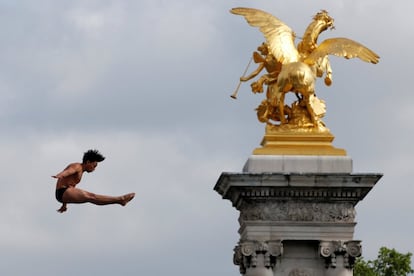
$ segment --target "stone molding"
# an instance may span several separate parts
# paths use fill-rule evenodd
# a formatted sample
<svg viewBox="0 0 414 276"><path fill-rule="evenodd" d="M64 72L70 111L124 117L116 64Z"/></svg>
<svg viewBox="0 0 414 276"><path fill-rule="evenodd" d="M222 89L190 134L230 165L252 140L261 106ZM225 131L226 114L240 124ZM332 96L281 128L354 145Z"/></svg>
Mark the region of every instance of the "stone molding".
<svg viewBox="0 0 414 276"><path fill-rule="evenodd" d="M361 256L362 251L361 246L361 242L352 240L350 241L320 241L320 254L325 260L327 269L329 267L336 268L337 264L336 259L338 255L342 255L344 259L344 267L350 269L354 268L355 258Z"/></svg>
<svg viewBox="0 0 414 276"><path fill-rule="evenodd" d="M280 240L275 241L240 241L238 245L234 249L234 253L233 260L234 264L239 266L240 270L240 273L245 274L247 268L254 268L258 266L258 258L261 254L263 258L263 266L269 269L273 269L275 266L277 257L281 256L283 252L283 246Z"/></svg>
<svg viewBox="0 0 414 276"><path fill-rule="evenodd" d="M328 198L332 200L340 200L349 199L351 200L362 196L362 190L355 189L339 188L306 187L291 187L287 188L283 187L274 188L264 187L250 187L243 189L240 193L240 197L253 197L257 198L264 197L287 198L292 199L296 198L305 199L320 199L322 200Z"/></svg>
<svg viewBox="0 0 414 276"><path fill-rule="evenodd" d="M289 201L301 200L302 201L325 202L342 202L351 203L355 205L364 198L373 187L377 181L381 178L382 174L304 174L256 173L225 173L224 171L221 175L214 188L225 199L229 199L236 208L239 209L243 202L247 200L266 200L273 199Z"/></svg>
<svg viewBox="0 0 414 276"><path fill-rule="evenodd" d="M292 155L251 155L246 162L243 168L243 172L258 173L352 173L352 158L348 156L314 156Z"/></svg>

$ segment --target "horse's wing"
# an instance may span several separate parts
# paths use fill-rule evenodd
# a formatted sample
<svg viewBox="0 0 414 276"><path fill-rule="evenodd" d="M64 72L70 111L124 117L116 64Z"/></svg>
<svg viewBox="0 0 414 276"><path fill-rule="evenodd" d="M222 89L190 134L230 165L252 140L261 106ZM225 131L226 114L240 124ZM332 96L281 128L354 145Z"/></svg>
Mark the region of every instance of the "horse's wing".
<svg viewBox="0 0 414 276"><path fill-rule="evenodd" d="M379 62L379 56L374 52L363 45L357 42L350 39L344 38L333 38L331 39L326 39L305 59L305 63L309 64L313 64L327 55L334 55L342 57L348 59L357 57L365 62L369 62L375 64Z"/></svg>
<svg viewBox="0 0 414 276"><path fill-rule="evenodd" d="M277 18L270 14L261 10L250 8L244 8L240 7L231 9L230 12L237 15L242 15L251 26L258 27L265 37L270 50L270 51L277 60L283 64L298 61L299 55L294 43L295 34L287 25Z"/></svg>

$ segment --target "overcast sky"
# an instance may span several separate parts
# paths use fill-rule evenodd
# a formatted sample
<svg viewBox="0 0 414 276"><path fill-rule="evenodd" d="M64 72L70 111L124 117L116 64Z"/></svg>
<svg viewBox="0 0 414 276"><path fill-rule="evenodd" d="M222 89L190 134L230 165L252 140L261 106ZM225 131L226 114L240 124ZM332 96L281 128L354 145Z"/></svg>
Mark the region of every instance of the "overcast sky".
<svg viewBox="0 0 414 276"><path fill-rule="evenodd" d="M355 173L384 173L383 177L357 209L356 240L363 240L363 256L373 260L382 245L404 252L414 252L413 228L414 192L411 173L413 169L413 94L411 90L414 34L413 2L408 0L325 0L255 1L215 0L196 1L184 0L122 0L70 1L52 0L24 1L0 0L0 127L0 164L2 169L0 247L1 275L171 275L175 276L240 275L232 260L234 247L238 240L238 212L212 189L222 171L239 172L254 148L258 147L264 133L264 125L257 121L254 110L264 95L253 95L248 84L241 86L237 102L229 98L252 53L263 40L261 33L248 25L243 18L229 13L230 8L241 6L263 9L275 15L301 35L315 13L325 8L335 20L336 29L324 32L320 38L347 37L366 45L382 57L378 65L332 57L333 85L327 88L319 78L317 86L318 97L327 101L327 113L324 121L335 136L334 146L345 149L352 158ZM54 198L55 180L50 177L62 170L68 163L81 161L82 153L91 148L97 148L108 158L91 174L85 175L79 187L97 193L118 195L136 191L136 198L126 207L113 206L71 205L63 215L56 212L60 205Z"/></svg>

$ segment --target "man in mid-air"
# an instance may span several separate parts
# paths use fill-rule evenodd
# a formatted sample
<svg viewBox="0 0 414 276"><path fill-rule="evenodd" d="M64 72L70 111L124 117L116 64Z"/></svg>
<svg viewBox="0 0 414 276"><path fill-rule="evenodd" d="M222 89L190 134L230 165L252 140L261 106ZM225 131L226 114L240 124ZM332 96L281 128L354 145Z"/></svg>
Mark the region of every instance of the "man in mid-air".
<svg viewBox="0 0 414 276"><path fill-rule="evenodd" d="M120 196L114 196L98 195L75 187L81 180L82 176L85 171L89 173L94 171L100 161L101 162L106 158L96 150L89 150L84 153L82 163L73 163L68 165L63 171L51 177L58 179L56 185L56 199L63 204L57 211L61 213L66 212L68 203L92 203L98 205L119 204L124 206L135 197L135 193L131 193Z"/></svg>

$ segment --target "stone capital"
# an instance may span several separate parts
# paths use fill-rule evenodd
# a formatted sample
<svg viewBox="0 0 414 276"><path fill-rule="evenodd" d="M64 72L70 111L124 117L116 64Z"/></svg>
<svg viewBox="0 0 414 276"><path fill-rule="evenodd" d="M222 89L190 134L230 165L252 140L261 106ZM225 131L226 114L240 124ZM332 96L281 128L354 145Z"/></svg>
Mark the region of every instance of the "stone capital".
<svg viewBox="0 0 414 276"><path fill-rule="evenodd" d="M264 266L262 267L273 269L276 264L276 258L282 255L283 251L283 246L280 240L276 240L274 241L240 241L238 245L234 249L234 259L233 257L234 264L240 266L240 271L243 275L248 268L255 268L259 266Z"/></svg>
<svg viewBox="0 0 414 276"><path fill-rule="evenodd" d="M360 257L362 252L361 241L350 240L352 241L320 241L320 255L325 259L326 267L330 267L335 268L337 267L337 262L336 260L338 256L343 256L344 261L343 262L344 268L352 269L354 265L356 257Z"/></svg>

